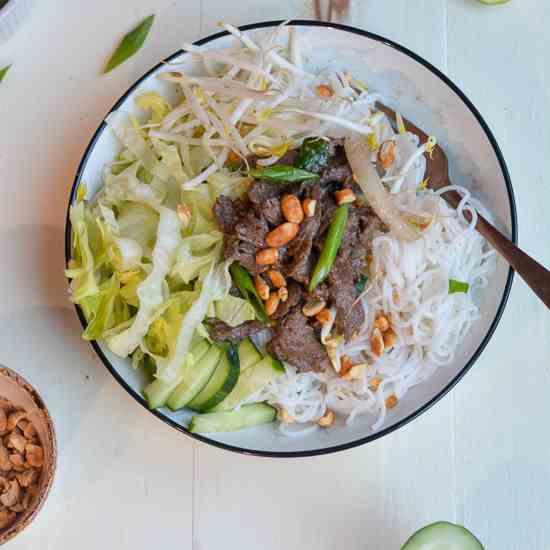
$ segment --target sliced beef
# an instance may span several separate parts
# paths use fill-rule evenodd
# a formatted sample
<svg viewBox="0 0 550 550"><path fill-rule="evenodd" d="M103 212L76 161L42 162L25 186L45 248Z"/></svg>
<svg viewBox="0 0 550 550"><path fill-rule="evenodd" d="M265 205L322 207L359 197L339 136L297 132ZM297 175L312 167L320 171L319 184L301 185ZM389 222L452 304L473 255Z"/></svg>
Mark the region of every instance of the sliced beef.
<svg viewBox="0 0 550 550"><path fill-rule="evenodd" d="M232 327L221 320L211 320L209 323L209 332L211 339L217 342L226 340L239 341L250 336L267 329L264 325L258 321L247 321L236 327Z"/></svg>
<svg viewBox="0 0 550 550"><path fill-rule="evenodd" d="M372 241L377 232L386 232L384 225L371 208L367 206L358 207L358 213L361 233L359 238L362 246L366 249L371 249Z"/></svg>
<svg viewBox="0 0 550 550"><path fill-rule="evenodd" d="M287 288L288 292L288 299L284 302L280 302L278 307L274 314L270 318L276 320L281 319L287 315L290 311L298 305L300 305L303 300L305 293L301 286L295 281L291 281Z"/></svg>
<svg viewBox="0 0 550 550"><path fill-rule="evenodd" d="M348 342L361 327L364 321L364 314L363 309L360 303L356 302L358 295L355 285L353 269L348 257L338 255L329 275L330 298L336 309L335 329L338 334L343 334Z"/></svg>
<svg viewBox="0 0 550 550"><path fill-rule="evenodd" d="M259 180L255 180L248 189L247 194L250 201L254 206L260 206L269 199L274 198L278 198L280 194L280 185L270 181L261 179Z"/></svg>
<svg viewBox="0 0 550 550"><path fill-rule="evenodd" d="M275 329L273 337L268 346L268 350L280 359L289 363L301 371L317 371L324 370L329 367L330 363L326 350L315 333L314 329L308 324L308 320L302 313L299 308L295 308L292 312L287 315Z"/></svg>
<svg viewBox="0 0 550 550"><path fill-rule="evenodd" d="M321 194L320 186L316 184L309 190L309 197L317 201L317 206L314 216L304 219L300 226L300 230L298 234L288 245L286 256L286 264L284 268L284 272L287 277L291 277L305 285L309 283L310 276L314 266L315 259L312 254L312 249L313 241L318 231L321 224L322 215Z"/></svg>
<svg viewBox="0 0 550 550"><path fill-rule="evenodd" d="M218 222L221 232L228 234L233 234L235 229L235 225L239 222L246 210L244 204L239 200L232 200L228 197L221 195L216 201L213 208L214 214Z"/></svg>
<svg viewBox="0 0 550 550"><path fill-rule="evenodd" d="M327 284L323 282L316 287L313 291L307 294L308 300L321 300L328 301L330 294L330 290Z"/></svg>
<svg viewBox="0 0 550 550"><path fill-rule="evenodd" d="M263 266L258 265L255 260L255 256L258 248L252 244L248 242L241 241L238 237L226 235L224 241L224 257L228 260L234 260L243 266L247 271L253 275L255 275L263 271Z"/></svg>
<svg viewBox="0 0 550 550"><path fill-rule="evenodd" d="M256 207L256 211L258 211L267 221L270 225L274 227L279 225L283 223L284 221L281 209L280 201L278 197L274 197L269 199L268 199L262 204Z"/></svg>
<svg viewBox="0 0 550 550"><path fill-rule="evenodd" d="M344 183L351 177L352 173L350 166L347 163L343 164L329 165L323 172L318 182L322 185L331 182L335 182Z"/></svg>
<svg viewBox="0 0 550 550"><path fill-rule="evenodd" d="M258 216L253 212L249 212L237 222L234 227L234 232L240 240L251 244L258 248L265 247L265 237L269 230L267 222L262 216Z"/></svg>

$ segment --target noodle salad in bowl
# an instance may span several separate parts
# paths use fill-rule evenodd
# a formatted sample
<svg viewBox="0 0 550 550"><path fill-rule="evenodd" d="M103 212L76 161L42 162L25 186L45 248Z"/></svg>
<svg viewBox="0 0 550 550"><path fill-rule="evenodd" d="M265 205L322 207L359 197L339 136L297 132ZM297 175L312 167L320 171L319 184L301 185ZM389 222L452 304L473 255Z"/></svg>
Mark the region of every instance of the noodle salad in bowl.
<svg viewBox="0 0 550 550"><path fill-rule="evenodd" d="M398 409L405 394L453 361L468 331L481 315L476 298L495 270L495 253L475 230L476 211L483 208L464 187L453 186L463 197L457 209L450 207L424 176L437 136L423 142L406 130L399 113L395 126L376 106L384 97L349 71L311 70L307 63L303 40L293 26L280 25L253 35L223 23L224 29L236 38L232 46L208 49L185 43L186 59L203 68L201 77L170 63L156 76L180 93L176 102L153 90L135 96L139 118L114 111L106 121L123 148L104 168L100 187L89 198L83 182L70 209L71 255L66 275L71 279L71 296L85 317L84 339L101 341L111 354L128 360L144 376L143 391L149 407L192 412L188 425L194 433L229 432L275 421L284 436L301 436L361 417L376 431L385 423L388 410Z"/></svg>

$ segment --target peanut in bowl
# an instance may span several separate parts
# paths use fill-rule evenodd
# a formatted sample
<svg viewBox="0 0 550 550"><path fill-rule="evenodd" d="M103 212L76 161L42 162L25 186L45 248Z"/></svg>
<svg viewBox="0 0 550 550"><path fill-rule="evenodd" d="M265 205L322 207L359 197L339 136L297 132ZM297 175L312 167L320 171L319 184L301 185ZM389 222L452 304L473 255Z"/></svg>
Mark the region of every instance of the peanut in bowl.
<svg viewBox="0 0 550 550"><path fill-rule="evenodd" d="M31 523L43 505L49 493L53 480L56 464L57 449L54 428L51 418L40 396L28 382L14 371L5 367L0 367L0 544L4 543L15 536Z"/></svg>

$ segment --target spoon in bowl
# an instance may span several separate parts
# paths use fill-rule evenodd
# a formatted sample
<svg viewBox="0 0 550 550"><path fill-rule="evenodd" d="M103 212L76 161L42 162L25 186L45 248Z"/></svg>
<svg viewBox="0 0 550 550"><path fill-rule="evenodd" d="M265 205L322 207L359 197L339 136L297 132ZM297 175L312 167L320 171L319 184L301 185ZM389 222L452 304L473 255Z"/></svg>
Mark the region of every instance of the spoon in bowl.
<svg viewBox="0 0 550 550"><path fill-rule="evenodd" d="M486 220L479 212L475 228L511 266L523 279L547 307L550 309L550 272L518 247ZM437 190L447 186L451 185L448 168L448 161L444 150L437 144L433 149L431 157L427 158L426 177L430 188ZM409 121L403 117L405 129L419 137L421 143L425 143L428 139L428 135ZM457 207L462 197L455 191L447 191L442 195L452 207ZM387 116L393 124L396 124L396 115L395 111L377 101L377 108ZM466 210L463 215L470 221L472 216Z"/></svg>

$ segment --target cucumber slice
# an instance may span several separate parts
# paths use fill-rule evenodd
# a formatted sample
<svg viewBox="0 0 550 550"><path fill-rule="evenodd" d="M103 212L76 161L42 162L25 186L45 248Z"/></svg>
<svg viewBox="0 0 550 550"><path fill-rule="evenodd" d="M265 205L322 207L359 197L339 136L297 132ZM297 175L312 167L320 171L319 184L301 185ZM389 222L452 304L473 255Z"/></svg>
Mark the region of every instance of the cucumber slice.
<svg viewBox="0 0 550 550"><path fill-rule="evenodd" d="M425 526L412 535L403 546L401 550L484 550L483 545L472 533L462 526L442 521Z"/></svg>
<svg viewBox="0 0 550 550"><path fill-rule="evenodd" d="M150 409L154 409L164 406L171 394L181 381L185 371L191 364L186 358L182 365L178 374L172 381L168 382L159 378L157 378L146 387L143 392ZM190 351L193 363L199 362L210 347L208 341L202 338L197 338L192 345Z"/></svg>
<svg viewBox="0 0 550 550"><path fill-rule="evenodd" d="M276 416L276 409L264 403L254 403L256 404L245 405L236 411L208 413L194 416L191 420L189 429L193 433L228 432L263 424L273 422Z"/></svg>
<svg viewBox="0 0 550 550"><path fill-rule="evenodd" d="M218 346L213 345L202 358L199 362L195 362L186 369L182 380L173 391L166 404L171 410L175 411L185 406L199 394L209 381L219 362L222 352Z"/></svg>
<svg viewBox="0 0 550 550"><path fill-rule="evenodd" d="M214 373L206 385L200 392L188 405L188 407L199 412L205 411L214 407L228 396L235 386L239 377L239 373L240 369L238 355L234 347L230 347L226 352L222 351L222 355Z"/></svg>
<svg viewBox="0 0 550 550"><path fill-rule="evenodd" d="M253 343L248 337L240 343L238 351L239 357L240 367L241 373L251 366L259 362L263 358Z"/></svg>
<svg viewBox="0 0 550 550"><path fill-rule="evenodd" d="M245 399L257 392L271 381L276 376L284 373L284 369L280 362L268 355L263 360L249 368L240 375L238 382L232 392L218 405L211 410L214 411L225 411L232 410Z"/></svg>

